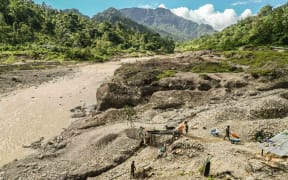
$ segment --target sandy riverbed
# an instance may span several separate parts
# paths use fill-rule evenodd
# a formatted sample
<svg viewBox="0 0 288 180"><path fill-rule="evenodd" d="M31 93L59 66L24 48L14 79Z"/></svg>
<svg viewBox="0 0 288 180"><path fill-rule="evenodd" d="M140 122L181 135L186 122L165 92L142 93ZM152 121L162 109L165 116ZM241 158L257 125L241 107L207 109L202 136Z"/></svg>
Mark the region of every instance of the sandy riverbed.
<svg viewBox="0 0 288 180"><path fill-rule="evenodd" d="M40 85L18 90L11 92L7 95L0 95L0 166L13 160L21 158L30 153L31 153L31 150L22 148L22 145L28 145L32 142L37 140L41 137L45 137L47 139L60 133L62 129L68 126L72 121L71 117L70 109L83 104L89 105L97 103L95 95L97 87L107 79L112 76L115 70L120 66L120 62L108 62L108 63L88 65L76 68L76 73L72 75L67 75L53 80Z"/></svg>

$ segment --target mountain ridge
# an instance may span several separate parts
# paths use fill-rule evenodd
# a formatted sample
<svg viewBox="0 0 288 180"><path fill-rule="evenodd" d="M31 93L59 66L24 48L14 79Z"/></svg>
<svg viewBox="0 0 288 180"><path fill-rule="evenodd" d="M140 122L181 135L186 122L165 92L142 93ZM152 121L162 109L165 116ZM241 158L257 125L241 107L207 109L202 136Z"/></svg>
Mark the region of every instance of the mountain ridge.
<svg viewBox="0 0 288 180"><path fill-rule="evenodd" d="M147 27L140 24L125 16L118 10L112 7L110 7L102 12L98 13L92 17L92 20L98 23L106 22L113 23L120 23L120 22L127 27L131 28L140 32L151 32L153 31L147 28Z"/></svg>
<svg viewBox="0 0 288 180"><path fill-rule="evenodd" d="M215 31L210 25L202 24L198 24L192 21L185 19L174 14L170 10L163 8L150 9L136 8L125 8L119 10L122 14L140 24L145 25L154 30L160 34L166 36L171 36L175 40L187 40L191 39L215 32Z"/></svg>

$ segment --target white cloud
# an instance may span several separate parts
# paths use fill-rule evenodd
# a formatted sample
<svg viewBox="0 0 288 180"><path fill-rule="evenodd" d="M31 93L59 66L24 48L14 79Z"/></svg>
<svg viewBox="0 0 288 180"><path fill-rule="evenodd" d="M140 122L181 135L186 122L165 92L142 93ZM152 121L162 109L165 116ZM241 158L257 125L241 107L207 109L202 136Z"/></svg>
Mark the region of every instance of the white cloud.
<svg viewBox="0 0 288 180"><path fill-rule="evenodd" d="M247 0L245 1L238 1L231 4L233 6L243 5L247 4L256 3L260 3L264 0Z"/></svg>
<svg viewBox="0 0 288 180"><path fill-rule="evenodd" d="M148 9L153 9L157 8L159 4L155 3L151 4L141 4L137 7L141 8ZM164 5L164 4L163 3L163 5Z"/></svg>
<svg viewBox="0 0 288 180"><path fill-rule="evenodd" d="M247 1L238 1L231 4L233 6L244 5L250 3Z"/></svg>
<svg viewBox="0 0 288 180"><path fill-rule="evenodd" d="M141 4L138 6L139 8L150 9L162 8L167 9L166 5L162 3L163 4L154 3L150 3L152 4Z"/></svg>
<svg viewBox="0 0 288 180"><path fill-rule="evenodd" d="M214 4L207 4L195 10L192 10L185 7L181 7L173 9L171 9L172 12L177 15L186 19L191 20L197 23L201 24L207 24L211 25L214 29L219 30L221 30L230 25L237 23L238 20L245 18L252 15L252 13L250 9L246 9L240 16L238 16L234 9L226 9L222 12L216 11L213 5Z"/></svg>
<svg viewBox="0 0 288 180"><path fill-rule="evenodd" d="M239 18L241 19L241 20L253 15L252 11L250 9L246 9L240 16Z"/></svg>
<svg viewBox="0 0 288 180"><path fill-rule="evenodd" d="M168 8L164 5L166 4L161 4L157 7L166 9Z"/></svg>

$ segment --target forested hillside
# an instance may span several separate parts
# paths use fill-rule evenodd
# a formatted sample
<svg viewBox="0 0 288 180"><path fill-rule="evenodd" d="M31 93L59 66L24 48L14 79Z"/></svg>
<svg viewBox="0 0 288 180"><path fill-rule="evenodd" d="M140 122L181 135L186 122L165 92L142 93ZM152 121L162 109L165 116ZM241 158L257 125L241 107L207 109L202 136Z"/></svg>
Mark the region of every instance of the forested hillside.
<svg viewBox="0 0 288 180"><path fill-rule="evenodd" d="M271 45L288 46L288 4L284 5L274 9L268 5L263 7L259 12L257 16L251 17L248 18L239 22L235 25L228 27L222 31L208 36L204 36L200 38L184 44L180 45L180 48L185 50L200 49L220 49L227 50L236 48L242 46L260 46Z"/></svg>
<svg viewBox="0 0 288 180"><path fill-rule="evenodd" d="M119 23L120 21L122 25L126 27L129 27L134 30L142 32L153 32L145 26L142 25L137 23L131 19L125 16L118 10L114 8L108 8L108 9L100 13L99 13L92 17L92 20L96 22L109 22L112 24Z"/></svg>
<svg viewBox="0 0 288 180"><path fill-rule="evenodd" d="M124 14L124 15L141 24L149 27L164 36L169 36L176 40L188 40L199 37L202 35L214 33L215 31L210 25L204 24L198 24L189 20L187 20L172 13L170 10L162 8L153 9L133 8L126 8L119 11Z"/></svg>
<svg viewBox="0 0 288 180"><path fill-rule="evenodd" d="M161 38L158 34L148 31L142 31L125 25L120 21L113 23L103 21L99 22L92 20L88 17L83 15L74 9L70 10L56 10L44 4L40 5L36 4L31 0L0 0L0 50L4 53L7 51L26 51L36 56L47 54L52 57L46 57L47 59L59 56L66 59L79 59L83 60L94 59L104 59L111 55L122 53L133 53L137 52L144 53L171 53L174 49L174 41Z"/></svg>
<svg viewBox="0 0 288 180"><path fill-rule="evenodd" d="M159 49L164 52L166 53L173 52L175 45L172 39L164 36L161 38L159 34L154 32L145 26L142 25L137 23L130 19L124 16L121 12L114 8L108 8L108 9L94 16L94 17L91 19L97 23L105 23L116 24L116 26L118 26L122 29L130 29L130 31L134 31L142 33L142 34L138 39L138 40L134 39L139 42L140 49L152 50L156 50ZM122 37L125 38L129 38L127 35L123 34ZM126 46L126 42L122 45ZM127 34L130 32L126 32Z"/></svg>

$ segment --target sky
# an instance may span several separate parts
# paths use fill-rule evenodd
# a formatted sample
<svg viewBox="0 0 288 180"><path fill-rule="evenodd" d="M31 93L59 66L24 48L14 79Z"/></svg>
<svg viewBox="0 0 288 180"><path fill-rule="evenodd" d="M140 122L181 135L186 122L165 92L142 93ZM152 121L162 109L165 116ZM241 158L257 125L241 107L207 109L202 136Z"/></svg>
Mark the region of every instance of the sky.
<svg viewBox="0 0 288 180"><path fill-rule="evenodd" d="M211 25L215 29L219 31L232 24L238 23L237 21L256 14L263 6L268 4L274 7L280 6L288 1L286 0L34 0L34 2L39 3L45 2L46 4L51 6L57 9L65 9L76 8L82 13L91 17L96 14L103 11L108 8L111 7L118 9L134 7L147 8L163 8L170 9L173 13L186 19L191 20L200 24L202 23Z"/></svg>

